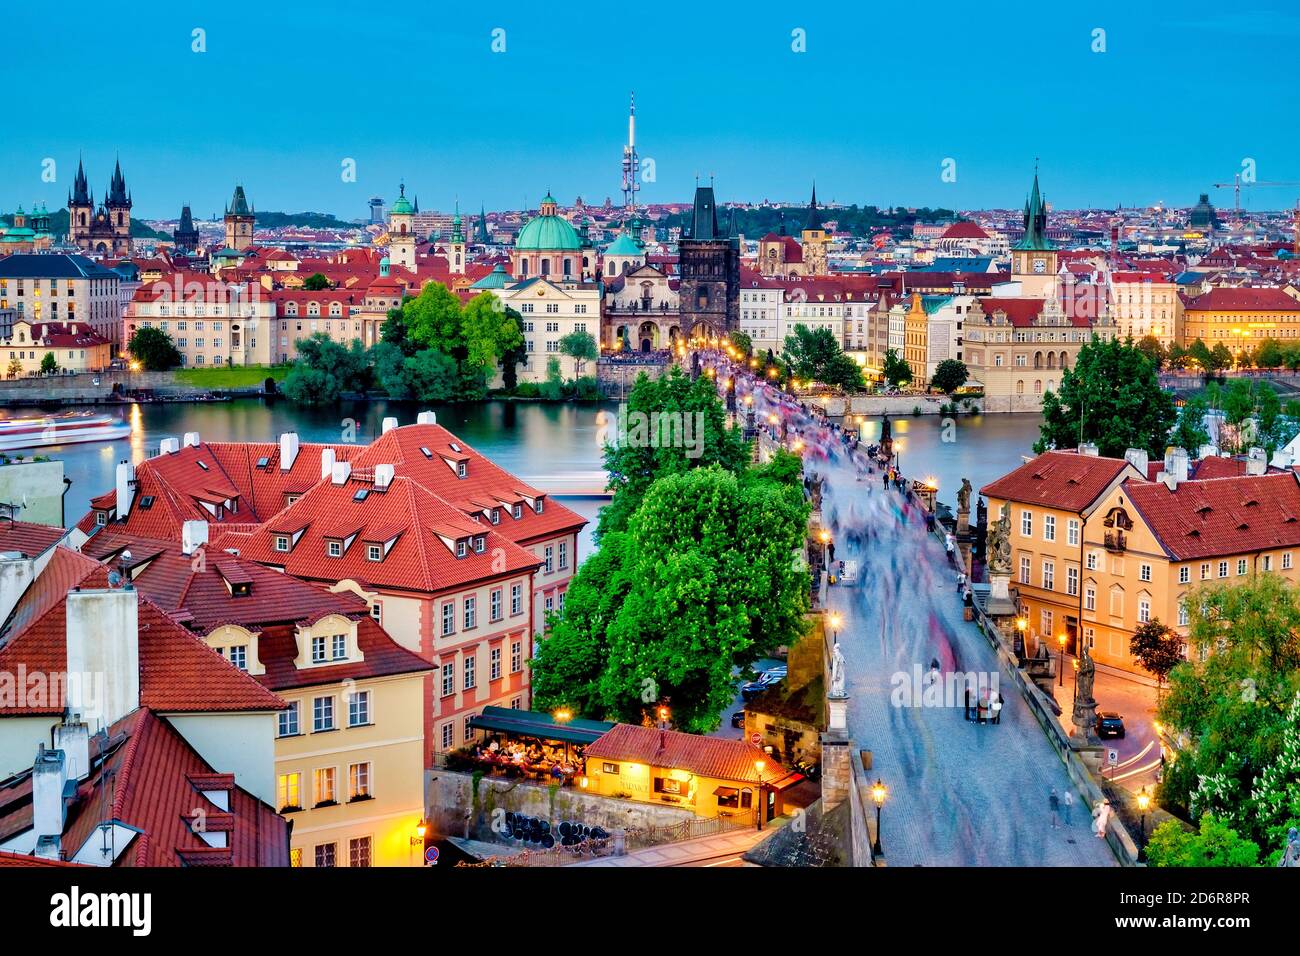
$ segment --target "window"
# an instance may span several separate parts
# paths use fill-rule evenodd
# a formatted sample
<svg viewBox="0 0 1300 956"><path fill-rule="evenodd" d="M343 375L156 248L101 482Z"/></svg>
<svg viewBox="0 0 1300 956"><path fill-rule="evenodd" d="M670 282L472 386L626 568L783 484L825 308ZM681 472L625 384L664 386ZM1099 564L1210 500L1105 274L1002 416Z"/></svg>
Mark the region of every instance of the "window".
<svg viewBox="0 0 1300 956"><path fill-rule="evenodd" d="M456 554L457 558L464 558L467 553L467 546L465 540L460 540L456 542Z"/></svg>
<svg viewBox="0 0 1300 956"><path fill-rule="evenodd" d="M517 520L522 518L522 506L516 503L512 507L512 517Z"/></svg>
<svg viewBox="0 0 1300 956"><path fill-rule="evenodd" d="M1224 578L1228 577L1229 571L1229 563L1226 561L1220 561L1218 567L1218 578Z"/></svg>
<svg viewBox="0 0 1300 956"><path fill-rule="evenodd" d="M1283 570L1292 568L1292 556L1291 552L1286 552L1282 554L1281 566Z"/></svg>
<svg viewBox="0 0 1300 956"><path fill-rule="evenodd" d="M1267 554L1262 556L1262 571L1268 572L1272 570L1272 556Z"/></svg>
<svg viewBox="0 0 1300 956"><path fill-rule="evenodd" d="M1237 561L1237 576L1246 575L1248 563L1246 559L1242 558Z"/></svg>
<svg viewBox="0 0 1300 956"><path fill-rule="evenodd" d="M516 616L522 613L522 584L516 583L511 585L511 615Z"/></svg>
<svg viewBox="0 0 1300 956"><path fill-rule="evenodd" d="M376 544L368 544L367 549L367 560L377 562L382 560L383 554L382 545Z"/></svg>
<svg viewBox="0 0 1300 956"><path fill-rule="evenodd" d="M332 804L337 802L336 775L334 766L333 767L319 768L314 771L314 785L315 803L318 807L322 804Z"/></svg>
<svg viewBox="0 0 1300 956"><path fill-rule="evenodd" d="M336 843L328 843L316 845L315 850L315 865L318 867L336 867Z"/></svg>
<svg viewBox="0 0 1300 956"><path fill-rule="evenodd" d="M1096 570L1098 565L1097 552L1089 552L1086 557L1086 566L1088 570Z"/></svg>
<svg viewBox="0 0 1300 956"><path fill-rule="evenodd" d="M347 636L343 634L332 635L331 641L332 645L332 658L335 660L342 660L347 658Z"/></svg>
<svg viewBox="0 0 1300 956"><path fill-rule="evenodd" d="M563 541L558 544L558 566L561 570L568 568L568 543Z"/></svg>
<svg viewBox="0 0 1300 956"><path fill-rule="evenodd" d="M349 769L349 800L355 800L368 798L372 796L370 787L371 773L371 762L366 762L350 764Z"/></svg>
<svg viewBox="0 0 1300 956"><path fill-rule="evenodd" d="M1179 568L1179 574L1178 579L1180 584L1186 584L1190 582L1190 566L1183 566Z"/></svg>
<svg viewBox="0 0 1300 956"><path fill-rule="evenodd" d="M553 572L554 546L548 545L544 549L544 561L543 574L549 574Z"/></svg>
<svg viewBox="0 0 1300 956"><path fill-rule="evenodd" d="M1210 576L1210 569L1211 567L1209 563L1202 563L1200 566L1200 580L1208 580Z"/></svg>
<svg viewBox="0 0 1300 956"><path fill-rule="evenodd" d="M228 648L227 656L230 662L236 667L241 670L247 670L247 645L234 645Z"/></svg>
<svg viewBox="0 0 1300 956"><path fill-rule="evenodd" d="M1096 607L1096 590L1094 586L1090 585L1085 588L1084 597L1084 602L1085 610L1090 611L1095 611Z"/></svg>
<svg viewBox="0 0 1300 956"><path fill-rule="evenodd" d="M1051 515L1044 515L1044 522L1043 535L1045 541L1055 541L1056 523L1055 516Z"/></svg>
<svg viewBox="0 0 1300 956"><path fill-rule="evenodd" d="M1151 607L1149 598L1141 597L1138 603L1138 619L1139 623L1146 623L1150 621L1150 611Z"/></svg>
<svg viewBox="0 0 1300 956"><path fill-rule="evenodd" d="M1020 557L1020 570L1019 583L1028 585L1030 583L1031 569L1031 559L1027 556Z"/></svg>
<svg viewBox="0 0 1300 956"><path fill-rule="evenodd" d="M370 711L369 707L370 697L370 690L351 692L348 697L348 722L350 727L364 726L370 723Z"/></svg>
<svg viewBox="0 0 1300 956"><path fill-rule="evenodd" d="M455 725L451 722L445 722L441 729L441 746L444 751L449 751L454 747L455 739Z"/></svg>
<svg viewBox="0 0 1300 956"><path fill-rule="evenodd" d="M1189 614L1185 605L1180 602L1178 610L1178 616L1177 618L1178 626L1187 626L1189 623Z"/></svg>
<svg viewBox="0 0 1300 956"><path fill-rule="evenodd" d="M499 587L490 591L490 620L494 622L502 620L502 591Z"/></svg>
<svg viewBox="0 0 1300 956"><path fill-rule="evenodd" d="M1021 534L1025 537L1032 537L1032 513L1026 510L1021 512Z"/></svg>
<svg viewBox="0 0 1300 956"><path fill-rule="evenodd" d="M326 661L326 638L323 636L313 636L311 643L311 658L313 663L321 663Z"/></svg>
<svg viewBox="0 0 1300 956"><path fill-rule="evenodd" d="M522 641L517 640L512 642L511 647L511 661L510 663L511 673L518 673L522 668Z"/></svg>
<svg viewBox="0 0 1300 956"><path fill-rule="evenodd" d="M274 537L274 549L279 552L287 552L290 550L289 545L289 540L288 536L278 535Z"/></svg>
<svg viewBox="0 0 1300 956"><path fill-rule="evenodd" d="M1053 611L1044 608L1041 612L1040 624L1041 622L1041 634L1045 637L1051 637L1053 629Z"/></svg>
<svg viewBox="0 0 1300 956"><path fill-rule="evenodd" d="M1067 567L1067 593L1070 595L1077 595L1079 584L1079 572L1078 568L1072 567Z"/></svg>
<svg viewBox="0 0 1300 956"><path fill-rule="evenodd" d="M1071 546L1078 546L1080 533L1080 524L1078 520L1070 518L1067 522L1067 544Z"/></svg>
<svg viewBox="0 0 1300 956"><path fill-rule="evenodd" d="M496 680L500 678L501 674L501 647L495 647L490 650L490 680Z"/></svg>
<svg viewBox="0 0 1300 956"><path fill-rule="evenodd" d="M278 804L282 812L289 808L301 809L301 774L297 772L280 774L278 778Z"/></svg>
<svg viewBox="0 0 1300 956"><path fill-rule="evenodd" d="M1054 562L1046 559L1043 563L1042 574L1043 588L1049 590L1054 590Z"/></svg>
<svg viewBox="0 0 1300 956"><path fill-rule="evenodd" d="M1146 563L1142 563L1139 567L1139 577L1142 582L1150 582L1152 578L1152 569L1150 564Z"/></svg>
<svg viewBox="0 0 1300 956"><path fill-rule="evenodd" d="M453 602L445 602L442 606L442 635L447 636L453 634L455 629L455 606Z"/></svg>
<svg viewBox="0 0 1300 956"><path fill-rule="evenodd" d="M313 698L313 732L329 731L334 729L334 699L331 695Z"/></svg>
<svg viewBox="0 0 1300 956"><path fill-rule="evenodd" d="M285 710L281 711L278 716L278 736L283 737L294 736L300 734L300 701L292 701Z"/></svg>
<svg viewBox="0 0 1300 956"><path fill-rule="evenodd" d="M464 689L469 690L475 688L476 676L476 658L471 655L466 655L463 660L464 680Z"/></svg>
<svg viewBox="0 0 1300 956"><path fill-rule="evenodd" d="M446 697L454 694L454 679L455 673L454 662L443 664L442 669L442 692L441 696Z"/></svg>
<svg viewBox="0 0 1300 956"><path fill-rule="evenodd" d="M473 629L476 625L476 596L468 596L464 598L463 613L463 625L466 630Z"/></svg>

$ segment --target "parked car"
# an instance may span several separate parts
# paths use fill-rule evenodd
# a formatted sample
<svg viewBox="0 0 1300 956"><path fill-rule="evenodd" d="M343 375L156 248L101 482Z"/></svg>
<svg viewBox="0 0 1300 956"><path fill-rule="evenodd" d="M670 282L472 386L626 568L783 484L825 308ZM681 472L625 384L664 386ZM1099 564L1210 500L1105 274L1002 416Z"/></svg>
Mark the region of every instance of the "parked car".
<svg viewBox="0 0 1300 956"><path fill-rule="evenodd" d="M745 720L745 710L740 710L735 712L731 716L730 720L732 728L743 728Z"/></svg>
<svg viewBox="0 0 1300 956"><path fill-rule="evenodd" d="M1125 728L1122 715L1112 712L1098 712L1096 720L1096 731L1098 736L1102 738L1111 737L1121 739L1125 738Z"/></svg>
<svg viewBox="0 0 1300 956"><path fill-rule="evenodd" d="M786 668L784 664L762 672L756 680L743 684L740 688L742 699L747 702L751 700L769 687L783 680L786 676Z"/></svg>

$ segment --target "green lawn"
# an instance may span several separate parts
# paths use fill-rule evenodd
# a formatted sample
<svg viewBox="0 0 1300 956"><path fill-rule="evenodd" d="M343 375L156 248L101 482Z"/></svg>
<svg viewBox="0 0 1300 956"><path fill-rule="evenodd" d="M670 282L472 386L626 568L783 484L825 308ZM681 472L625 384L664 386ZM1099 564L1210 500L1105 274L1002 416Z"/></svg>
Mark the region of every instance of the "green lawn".
<svg viewBox="0 0 1300 956"><path fill-rule="evenodd" d="M274 378L277 382L281 381L287 376L290 366L227 366L207 368L194 368L176 369L173 374L177 383L212 390L220 390L255 387L260 387L267 377Z"/></svg>

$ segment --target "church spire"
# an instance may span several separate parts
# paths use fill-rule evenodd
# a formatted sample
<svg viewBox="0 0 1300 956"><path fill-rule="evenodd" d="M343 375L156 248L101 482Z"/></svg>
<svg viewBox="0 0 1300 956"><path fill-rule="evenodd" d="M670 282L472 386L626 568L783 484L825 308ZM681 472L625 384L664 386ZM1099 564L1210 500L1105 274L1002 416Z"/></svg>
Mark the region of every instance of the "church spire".
<svg viewBox="0 0 1300 956"><path fill-rule="evenodd" d="M817 202L815 181L813 182L811 198L807 218L805 225L805 231L819 231L823 228L820 211Z"/></svg>

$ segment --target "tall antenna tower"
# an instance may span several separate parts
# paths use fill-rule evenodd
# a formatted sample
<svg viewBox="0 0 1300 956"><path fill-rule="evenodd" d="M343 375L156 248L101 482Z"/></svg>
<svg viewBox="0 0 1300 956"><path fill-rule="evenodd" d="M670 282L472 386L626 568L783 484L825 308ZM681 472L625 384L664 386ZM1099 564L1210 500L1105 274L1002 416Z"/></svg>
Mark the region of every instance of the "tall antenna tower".
<svg viewBox="0 0 1300 956"><path fill-rule="evenodd" d="M633 93L631 97L628 121L628 132L627 143L623 148L622 169L622 177L624 216L625 220L633 215L636 205L636 196L640 189L640 162L636 147L635 130L635 102Z"/></svg>

